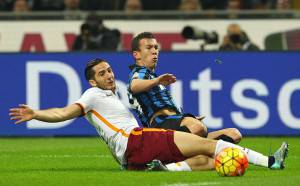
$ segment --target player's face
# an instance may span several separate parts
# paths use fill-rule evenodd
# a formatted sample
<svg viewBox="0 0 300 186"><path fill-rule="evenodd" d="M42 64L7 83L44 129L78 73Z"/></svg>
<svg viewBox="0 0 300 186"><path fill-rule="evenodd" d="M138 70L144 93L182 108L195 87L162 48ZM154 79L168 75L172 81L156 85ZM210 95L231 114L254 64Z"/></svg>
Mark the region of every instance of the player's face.
<svg viewBox="0 0 300 186"><path fill-rule="evenodd" d="M98 87L105 90L110 90L115 91L116 87L114 75L113 71L109 64L105 62L103 62L93 67L94 72L95 70L95 75L94 80L90 80L91 85L95 87Z"/></svg>
<svg viewBox="0 0 300 186"><path fill-rule="evenodd" d="M151 39L143 38L145 39L141 39L139 45L140 43L139 51L136 52L136 55L139 62L141 64L152 70L153 69L155 68L157 64L159 51L158 48L158 44L156 40L157 39Z"/></svg>

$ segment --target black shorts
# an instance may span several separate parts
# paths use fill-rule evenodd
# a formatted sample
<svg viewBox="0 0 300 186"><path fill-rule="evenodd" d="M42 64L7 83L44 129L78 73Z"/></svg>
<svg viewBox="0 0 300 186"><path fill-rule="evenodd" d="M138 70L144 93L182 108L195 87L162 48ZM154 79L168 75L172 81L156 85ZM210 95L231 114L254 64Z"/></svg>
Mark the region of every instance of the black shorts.
<svg viewBox="0 0 300 186"><path fill-rule="evenodd" d="M182 120L186 117L191 117L195 118L195 116L191 114L179 114L177 115L171 115L167 116L163 115L156 116L153 120L150 127L153 128L160 128L174 130L178 131L182 131L180 125Z"/></svg>

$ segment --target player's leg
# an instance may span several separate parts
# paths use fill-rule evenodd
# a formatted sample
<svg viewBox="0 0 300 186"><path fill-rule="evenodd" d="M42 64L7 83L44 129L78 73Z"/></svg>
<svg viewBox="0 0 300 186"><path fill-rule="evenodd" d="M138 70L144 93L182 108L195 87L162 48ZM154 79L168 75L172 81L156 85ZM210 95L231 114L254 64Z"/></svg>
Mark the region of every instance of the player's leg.
<svg viewBox="0 0 300 186"><path fill-rule="evenodd" d="M200 155L212 158L222 150L228 147L234 147L243 150L246 154L250 163L274 169L280 169L284 168L284 163L288 148L287 143L283 143L273 156L268 157L249 149L227 142L220 140L214 140L200 137L196 135L184 132L153 129L149 128L145 129L135 129L132 135L130 135L127 147L126 154L127 162L129 167L143 168L147 166L145 165L155 159L161 160L165 164L171 164L177 162L182 163L180 170L191 170L194 164L189 165L187 159L196 157ZM202 165L204 166L206 162L199 161L198 168Z"/></svg>
<svg viewBox="0 0 300 186"><path fill-rule="evenodd" d="M218 142L216 146L216 154L222 150L223 149L229 147L233 147L238 148L244 151L246 154L248 158L249 163L260 166L267 167L271 169L283 169L285 166L285 158L287 157L288 149L288 143L284 142L281 145L275 153L271 156L266 156L260 153L247 148L242 147L237 145L222 141L223 140L218 140Z"/></svg>
<svg viewBox="0 0 300 186"><path fill-rule="evenodd" d="M148 169L151 170L185 171L206 170L210 170L214 168L213 158L215 151L215 147L217 143L216 141L200 137L193 134L183 132L179 132L175 131L174 133L174 137L170 140L168 142L172 148L171 149L177 148L178 154L185 159L182 161L165 164L162 163L159 158L154 160L148 164Z"/></svg>
<svg viewBox="0 0 300 186"><path fill-rule="evenodd" d="M207 127L199 120L195 118L190 116L186 116L185 118L184 116L180 124L181 128L182 127L184 126L187 127L192 134L195 134L202 137L207 137Z"/></svg>
<svg viewBox="0 0 300 186"><path fill-rule="evenodd" d="M218 140L221 139L224 141L230 142L233 143L239 143L242 137L242 136L238 129L233 128L229 128L215 131L207 133L207 128L205 124L202 121L191 115L187 117L184 117L181 122L181 127L184 126L188 128L191 132L193 134L194 134L198 135L202 137L206 137L210 139L214 139Z"/></svg>
<svg viewBox="0 0 300 186"><path fill-rule="evenodd" d="M198 156L192 157L180 162L172 163L171 163L164 165L160 160L156 159L147 164L148 168L148 170L155 171L192 171L209 170L213 170L214 168L214 159L210 157L200 155Z"/></svg>
<svg viewBox="0 0 300 186"><path fill-rule="evenodd" d="M174 142L184 157L189 158L196 157L194 156L202 155L210 157L214 157L217 143L217 141L215 140L204 138L198 136L193 134L176 131L174 131Z"/></svg>
<svg viewBox="0 0 300 186"><path fill-rule="evenodd" d="M192 158L190 158L184 161L191 167L191 168L193 171L204 170L213 170L214 168L214 159L210 157L201 155L197 156L196 156Z"/></svg>
<svg viewBox="0 0 300 186"><path fill-rule="evenodd" d="M284 163L288 150L288 145L284 142L280 148L276 152L273 156L265 156L262 154L247 148L242 147L231 143L220 140L219 141L199 137L195 135L176 131L174 133L174 141L180 151L182 155L188 158L194 157L198 155L202 155L210 157L213 157L225 148L229 147L233 147L238 148L244 151L248 158L249 163L260 166L276 169L280 169L284 168Z"/></svg>
<svg viewBox="0 0 300 186"><path fill-rule="evenodd" d="M205 156L196 154L196 156L183 156L183 155L174 141L174 131L168 130L148 128L136 128L129 137L125 156L127 160L127 168L133 170L141 170L147 167L144 166L148 164L148 169L155 170L185 171L198 170L210 170L213 166L212 162L212 158ZM187 134L192 136L196 136L185 132L180 133ZM202 138L197 137L196 140L199 138L201 140ZM213 155L213 148L211 153Z"/></svg>
<svg viewBox="0 0 300 186"><path fill-rule="evenodd" d="M195 134L204 137L208 136L207 135L207 127L201 122L192 115L188 114L183 115L179 114L181 115L177 115L159 116L155 117L151 123L151 127L156 128L170 129L173 130Z"/></svg>
<svg viewBox="0 0 300 186"><path fill-rule="evenodd" d="M155 117L151 124L152 128L159 128L168 129L185 132L191 133L203 137L207 137L211 139L221 139L228 142L234 143L238 143L241 139L242 136L240 132L236 129L232 128L215 131L208 133L207 132L207 128L201 120L190 114L186 114L184 115L177 115L163 116L159 116Z"/></svg>

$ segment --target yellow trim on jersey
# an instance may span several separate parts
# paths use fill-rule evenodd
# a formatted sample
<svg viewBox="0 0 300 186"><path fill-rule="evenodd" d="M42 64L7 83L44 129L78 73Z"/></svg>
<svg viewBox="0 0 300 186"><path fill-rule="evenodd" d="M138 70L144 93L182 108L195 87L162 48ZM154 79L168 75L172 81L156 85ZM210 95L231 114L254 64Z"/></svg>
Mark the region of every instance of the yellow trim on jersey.
<svg viewBox="0 0 300 186"><path fill-rule="evenodd" d="M120 129L116 127L108 121L102 116L97 112L95 110L91 110L92 113L100 120L111 129L116 132L120 132L123 136L128 137L129 137L129 133L128 135L123 129Z"/></svg>
<svg viewBox="0 0 300 186"><path fill-rule="evenodd" d="M154 131L158 132L161 131L159 132L164 131L162 132L168 131L164 129L152 128L143 128L143 129L139 131L135 131L134 128L131 132L132 135L141 135L143 131L144 132L150 132L148 131L152 132L156 132Z"/></svg>

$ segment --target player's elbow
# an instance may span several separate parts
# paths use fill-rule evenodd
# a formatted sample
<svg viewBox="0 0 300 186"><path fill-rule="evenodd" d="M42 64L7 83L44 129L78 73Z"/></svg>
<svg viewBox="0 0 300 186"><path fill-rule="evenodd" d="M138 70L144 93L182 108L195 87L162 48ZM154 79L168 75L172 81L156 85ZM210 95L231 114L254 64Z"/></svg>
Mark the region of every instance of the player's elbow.
<svg viewBox="0 0 300 186"><path fill-rule="evenodd" d="M139 80L135 79L133 80L132 81L129 85L129 91L133 94L139 93L139 89L138 91L139 86L137 85L139 85L137 81Z"/></svg>
<svg viewBox="0 0 300 186"><path fill-rule="evenodd" d="M234 142L236 144L240 142L242 138L242 134L241 133L238 129L234 128L229 128L228 131L228 136L230 136Z"/></svg>
<svg viewBox="0 0 300 186"><path fill-rule="evenodd" d="M129 88L130 92L133 94L139 93L139 92L136 86L135 85L131 85Z"/></svg>
<svg viewBox="0 0 300 186"><path fill-rule="evenodd" d="M207 137L208 131L207 127L204 125L197 125L197 128L196 126L192 132L191 130L192 133L202 137Z"/></svg>

